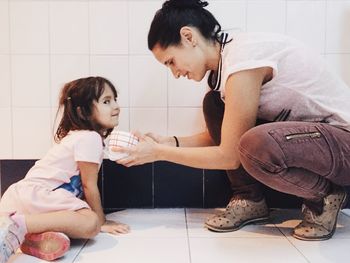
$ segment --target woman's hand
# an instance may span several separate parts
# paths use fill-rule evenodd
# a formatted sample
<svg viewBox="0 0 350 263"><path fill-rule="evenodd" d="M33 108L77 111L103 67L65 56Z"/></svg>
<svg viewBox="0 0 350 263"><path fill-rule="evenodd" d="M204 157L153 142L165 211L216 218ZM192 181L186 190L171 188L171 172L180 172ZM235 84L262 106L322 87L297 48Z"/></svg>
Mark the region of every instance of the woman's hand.
<svg viewBox="0 0 350 263"><path fill-rule="evenodd" d="M151 138L156 142L160 144L168 145L171 146L175 146L176 144L174 137L163 136L156 134L152 133L151 133L144 134L148 137Z"/></svg>
<svg viewBox="0 0 350 263"><path fill-rule="evenodd" d="M116 235L119 234L125 234L130 232L130 227L127 225L119 222L108 220L106 220L104 224L101 227L101 232L104 232Z"/></svg>
<svg viewBox="0 0 350 263"><path fill-rule="evenodd" d="M157 147L160 145L152 137L135 133L135 137L136 135L139 139L139 143L135 146L131 147L113 147L112 150L121 153L125 153L129 155L122 159L116 161L117 163L128 167L136 165L141 165L141 164L153 162L159 160L157 152Z"/></svg>

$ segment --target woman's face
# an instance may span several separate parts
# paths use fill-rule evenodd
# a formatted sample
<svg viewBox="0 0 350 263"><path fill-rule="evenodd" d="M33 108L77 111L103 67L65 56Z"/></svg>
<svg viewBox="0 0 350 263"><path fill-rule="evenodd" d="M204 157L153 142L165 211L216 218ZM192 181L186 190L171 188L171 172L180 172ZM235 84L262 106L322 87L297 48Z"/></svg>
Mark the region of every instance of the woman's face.
<svg viewBox="0 0 350 263"><path fill-rule="evenodd" d="M182 39L181 44L176 46L170 46L164 49L157 44L153 49L152 52L157 60L161 63L168 67L171 71L175 78L186 77L195 81L201 81L204 77L208 69L206 67L206 58L204 53L201 48L197 45L192 43L186 39Z"/></svg>

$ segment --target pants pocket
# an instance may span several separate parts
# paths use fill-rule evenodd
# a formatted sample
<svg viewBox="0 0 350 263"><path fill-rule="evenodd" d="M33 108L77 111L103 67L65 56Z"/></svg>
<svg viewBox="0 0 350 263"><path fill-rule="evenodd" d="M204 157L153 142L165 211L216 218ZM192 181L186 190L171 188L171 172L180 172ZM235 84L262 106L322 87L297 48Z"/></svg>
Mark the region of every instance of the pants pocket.
<svg viewBox="0 0 350 263"><path fill-rule="evenodd" d="M301 168L308 170L320 175L325 176L331 173L333 165L333 159L332 152L325 136L321 129L320 129L315 125L308 125L304 126L282 127L269 131L269 133L279 145L285 156L285 162L288 167Z"/></svg>

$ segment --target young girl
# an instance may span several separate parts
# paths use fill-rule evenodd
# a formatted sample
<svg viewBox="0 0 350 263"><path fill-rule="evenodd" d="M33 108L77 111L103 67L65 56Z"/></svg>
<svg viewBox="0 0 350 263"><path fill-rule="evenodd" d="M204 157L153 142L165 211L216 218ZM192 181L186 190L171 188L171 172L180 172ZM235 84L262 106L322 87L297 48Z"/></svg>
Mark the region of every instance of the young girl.
<svg viewBox="0 0 350 263"><path fill-rule="evenodd" d="M0 263L6 262L20 245L22 252L46 260L53 260L62 256L69 248L70 243L69 238L94 238L100 231L115 234L129 232L128 226L117 222L106 220L101 204L100 194L97 185L98 173L103 157L103 139L107 137L114 126L118 125L118 120L120 109L117 103L117 92L112 83L103 77L89 77L75 80L65 85L61 93L59 104L59 110L63 109L63 115L55 135L56 143L48 153L31 168L24 179L10 186L1 199L0 206ZM84 200L79 198L84 195Z"/></svg>
<svg viewBox="0 0 350 263"><path fill-rule="evenodd" d="M197 0L169 0L157 11L152 22L148 36L148 46L157 60L170 69L176 78L182 76L200 82L209 71L208 85L212 90L207 93L203 102L203 110L208 130L200 134L178 138L152 135L153 139L141 135L141 142L134 148L119 150L130 155L117 163L129 166L160 160L170 161L189 166L208 169L225 169L231 182L232 198L225 211L208 219L205 224L207 228L216 231L234 231L249 223L267 220L269 212L260 185L262 183L281 192L292 194L304 199L303 220L293 231L293 237L305 240L323 240L331 238L336 228L337 216L346 199L346 193L342 186L350 184L350 88L329 70L320 56L297 41L286 36L262 33L230 33L221 31L221 26L212 14L204 8L208 2ZM263 119L270 123L256 126L257 119Z"/></svg>

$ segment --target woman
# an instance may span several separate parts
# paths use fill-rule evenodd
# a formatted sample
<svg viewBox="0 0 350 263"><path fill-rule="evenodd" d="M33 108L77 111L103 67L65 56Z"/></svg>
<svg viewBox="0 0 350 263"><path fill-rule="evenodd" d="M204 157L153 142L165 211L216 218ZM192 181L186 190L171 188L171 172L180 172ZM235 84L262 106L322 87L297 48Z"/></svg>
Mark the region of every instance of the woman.
<svg viewBox="0 0 350 263"><path fill-rule="evenodd" d="M205 226L215 231L235 231L246 224L268 219L268 210L261 190L260 183L282 192L292 194L304 199L302 222L293 230L293 237L305 240L325 240L331 238L335 230L338 213L346 199L346 193L342 186L350 184L350 109L347 105L350 100L350 89L327 69L321 58L299 42L288 37L270 34L230 33L221 32L221 26L211 13L204 8L208 2L196 0L171 0L165 2L152 21L148 37L148 46L158 61L168 67L176 78L182 76L200 82L209 70L208 83L211 89L206 95L203 102L203 110L208 130L202 133L188 137L164 137L151 134L147 136L139 134L141 141L137 147L118 149L130 155L117 163L129 166L161 160L169 161L193 167L209 169L226 169L232 186L233 195L225 211L207 219ZM257 125L259 119L269 123Z"/></svg>

